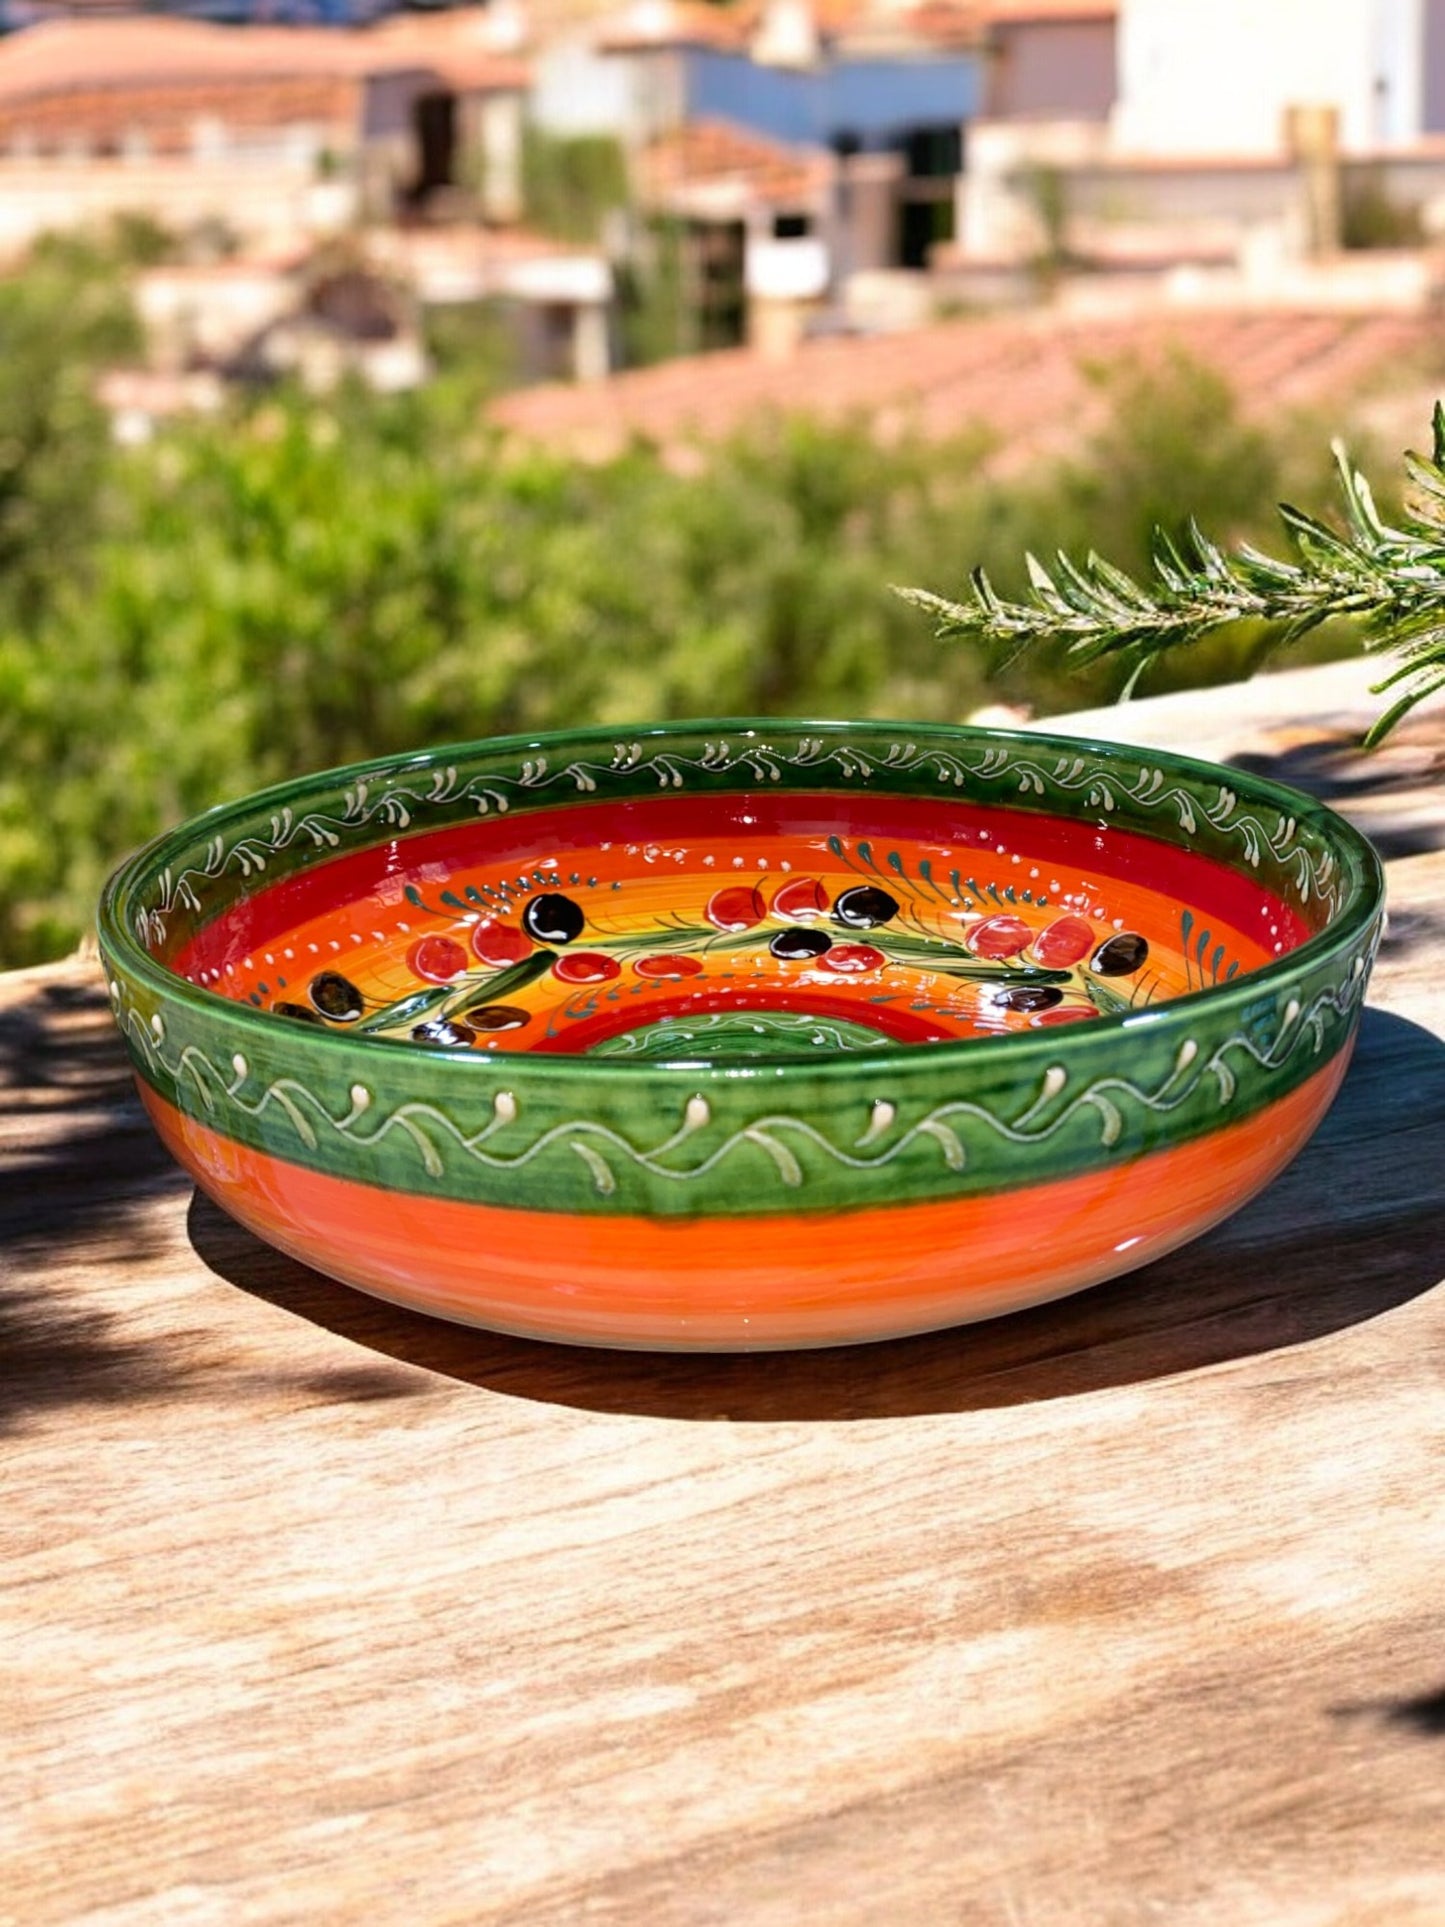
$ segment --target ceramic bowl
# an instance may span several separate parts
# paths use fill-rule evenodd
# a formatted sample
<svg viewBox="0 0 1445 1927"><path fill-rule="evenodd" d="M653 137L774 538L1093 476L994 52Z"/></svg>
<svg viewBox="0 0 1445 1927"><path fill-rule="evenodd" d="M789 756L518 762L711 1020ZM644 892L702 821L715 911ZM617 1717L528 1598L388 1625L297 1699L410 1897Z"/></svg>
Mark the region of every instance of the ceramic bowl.
<svg viewBox="0 0 1445 1927"><path fill-rule="evenodd" d="M1264 780L1170 756L1040 734L844 723L729 722L484 742L307 777L210 812L143 849L107 886L99 928L111 995L147 1108L165 1142L206 1193L262 1238L347 1284L428 1313L532 1337L626 1347L735 1350L840 1344L956 1325L1065 1294L1158 1257L1237 1208L1283 1167L1314 1129L1343 1076L1379 934L1383 877L1368 843L1324 807Z"/></svg>

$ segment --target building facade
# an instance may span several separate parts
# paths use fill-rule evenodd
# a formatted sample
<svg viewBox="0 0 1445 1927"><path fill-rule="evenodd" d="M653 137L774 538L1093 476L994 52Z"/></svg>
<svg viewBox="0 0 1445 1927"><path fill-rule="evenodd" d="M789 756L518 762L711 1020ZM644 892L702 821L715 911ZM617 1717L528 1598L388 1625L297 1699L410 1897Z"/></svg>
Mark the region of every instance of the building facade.
<svg viewBox="0 0 1445 1927"><path fill-rule="evenodd" d="M1287 143L1287 115L1297 107L1329 106L1336 110L1341 148L1358 153L1407 146L1445 129L1445 0L1218 0L1121 0L1119 26L1119 98L1114 117L1114 144L1120 151L1194 156L1280 152Z"/></svg>

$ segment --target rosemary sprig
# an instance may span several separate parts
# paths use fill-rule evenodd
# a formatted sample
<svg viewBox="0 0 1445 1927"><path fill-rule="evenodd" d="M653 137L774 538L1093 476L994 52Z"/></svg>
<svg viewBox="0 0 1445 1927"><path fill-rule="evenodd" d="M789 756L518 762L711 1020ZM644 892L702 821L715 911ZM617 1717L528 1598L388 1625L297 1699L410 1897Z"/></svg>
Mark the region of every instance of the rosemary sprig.
<svg viewBox="0 0 1445 1927"><path fill-rule="evenodd" d="M1266 650L1298 639L1331 618L1348 618L1357 625L1365 651L1390 650L1398 660L1374 691L1399 691L1366 736L1370 746L1382 740L1411 708L1445 685L1445 406L1436 401L1431 456L1404 455L1410 498L1397 526L1385 523L1377 511L1369 484L1337 441L1333 447L1344 499L1344 533L1286 504L1279 509L1296 559L1282 560L1244 544L1227 554L1192 520L1180 542L1156 529L1153 551L1154 581L1145 586L1092 551L1081 564L1059 551L1051 568L1029 553L1030 600L1016 603L1000 596L981 567L971 574L972 600L960 604L923 589L901 588L896 593L935 616L939 637L967 635L1003 646L1005 663L1046 639L1063 642L1066 654L1082 665L1113 654L1127 664L1126 697L1154 659L1227 624L1250 619L1267 625Z"/></svg>

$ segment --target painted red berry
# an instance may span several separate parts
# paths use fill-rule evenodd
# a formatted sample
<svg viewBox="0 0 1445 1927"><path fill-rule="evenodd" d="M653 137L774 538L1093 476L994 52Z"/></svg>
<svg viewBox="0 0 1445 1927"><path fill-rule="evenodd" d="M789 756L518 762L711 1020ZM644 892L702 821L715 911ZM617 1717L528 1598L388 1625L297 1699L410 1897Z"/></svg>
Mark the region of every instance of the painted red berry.
<svg viewBox="0 0 1445 1927"><path fill-rule="evenodd" d="M636 960L634 966L637 973L646 978L682 978L696 976L704 970L702 960L686 954L653 954Z"/></svg>
<svg viewBox="0 0 1445 1927"><path fill-rule="evenodd" d="M483 919L473 927L471 935L472 948L478 960L485 964L500 967L521 961L531 953L532 943L522 931L510 925L491 919Z"/></svg>
<svg viewBox="0 0 1445 1927"><path fill-rule="evenodd" d="M1032 933L1029 926L1019 917L1005 914L987 918L966 933L967 946L977 955L994 960L1004 959L1016 955L1029 943Z"/></svg>
<svg viewBox="0 0 1445 1927"><path fill-rule="evenodd" d="M820 968L843 975L861 974L878 969L886 962L885 954L872 945L839 943L817 961Z"/></svg>
<svg viewBox="0 0 1445 1927"><path fill-rule="evenodd" d="M595 984L619 977L621 967L617 960L604 953L584 952L568 952L558 957L552 965L552 975L564 982L578 984Z"/></svg>
<svg viewBox="0 0 1445 1927"><path fill-rule="evenodd" d="M419 940L411 946L408 952L408 965L415 975L434 983L450 982L467 968L468 962L466 952L461 944L446 936L432 935Z"/></svg>
<svg viewBox="0 0 1445 1927"><path fill-rule="evenodd" d="M735 932L752 928L762 921L767 912L761 893L755 888L744 885L724 888L713 895L706 908L705 914L708 921L721 931Z"/></svg>
<svg viewBox="0 0 1445 1927"><path fill-rule="evenodd" d="M791 922L803 921L826 914L831 907L828 893L817 879L798 877L783 884L774 894L771 907L774 915Z"/></svg>
<svg viewBox="0 0 1445 1927"><path fill-rule="evenodd" d="M1038 1013L1031 1017L1030 1022L1033 1027L1049 1027L1090 1020L1100 1015L1094 1008L1077 1005L1064 1004Z"/></svg>
<svg viewBox="0 0 1445 1927"><path fill-rule="evenodd" d="M1077 962L1089 953L1096 941L1096 931L1086 920L1077 916L1068 915L1055 919L1033 939L1032 953L1042 965L1055 968L1065 968Z"/></svg>

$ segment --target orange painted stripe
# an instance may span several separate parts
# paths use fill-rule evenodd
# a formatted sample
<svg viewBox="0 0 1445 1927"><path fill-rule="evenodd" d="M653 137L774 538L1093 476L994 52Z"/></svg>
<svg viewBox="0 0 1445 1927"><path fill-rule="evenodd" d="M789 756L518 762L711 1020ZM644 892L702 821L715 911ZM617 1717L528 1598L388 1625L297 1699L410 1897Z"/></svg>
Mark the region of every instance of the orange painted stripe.
<svg viewBox="0 0 1445 1927"><path fill-rule="evenodd" d="M181 1113L142 1083L141 1095L168 1148L217 1202L262 1238L328 1274L388 1300L466 1323L560 1341L671 1349L751 1349L858 1342L963 1323L1065 1294L1155 1259L1234 1211L1289 1162L1317 1125L1345 1073L1348 1049L1302 1086L1259 1113L1207 1137L1095 1172L996 1195L837 1212L662 1222L634 1216L571 1216L400 1194L317 1172L240 1145Z"/></svg>

